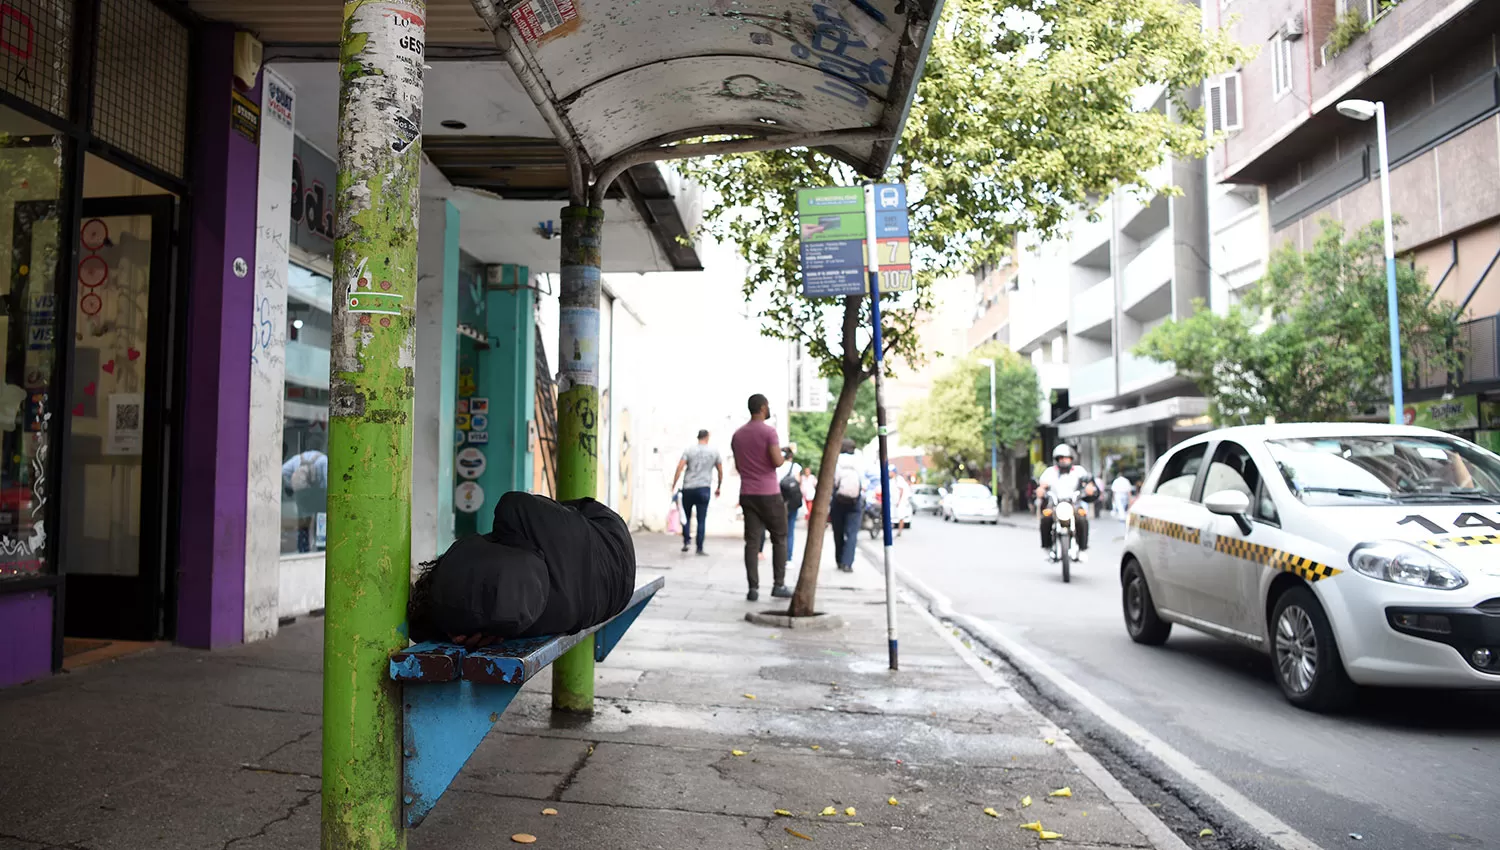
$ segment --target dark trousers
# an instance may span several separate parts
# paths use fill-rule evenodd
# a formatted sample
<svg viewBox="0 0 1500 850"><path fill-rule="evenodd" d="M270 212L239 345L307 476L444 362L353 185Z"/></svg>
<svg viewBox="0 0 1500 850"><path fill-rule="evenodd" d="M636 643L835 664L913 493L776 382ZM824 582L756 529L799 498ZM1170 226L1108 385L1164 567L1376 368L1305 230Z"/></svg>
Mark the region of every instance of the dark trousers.
<svg viewBox="0 0 1500 850"><path fill-rule="evenodd" d="M787 545L787 557L789 566L794 556L796 525L801 507L801 503L787 503L788 524ZM763 552L766 536L764 530L760 536L757 548L758 552Z"/></svg>
<svg viewBox="0 0 1500 850"><path fill-rule="evenodd" d="M836 564L841 567L852 567L864 505L858 502L850 506L840 505L836 498L830 508L830 523L833 533Z"/></svg>
<svg viewBox="0 0 1500 850"><path fill-rule="evenodd" d="M683 513L682 523L684 546L690 542L690 531L692 514L696 508L698 520L697 524L696 545L698 550L703 550L706 527L706 514L711 495L711 487L701 487L697 488L683 488L682 493L682 501Z"/></svg>
<svg viewBox="0 0 1500 850"><path fill-rule="evenodd" d="M740 502L744 517L744 558L748 584L751 589L759 588L759 574L758 563L759 545L763 534L768 532L771 538L773 579L775 585L784 585L787 559L787 516L785 504L779 494L769 495L741 495Z"/></svg>
<svg viewBox="0 0 1500 850"><path fill-rule="evenodd" d="M1080 551L1088 550L1089 520L1086 509L1081 515L1075 509L1074 526L1074 533L1078 542ZM1042 548L1050 550L1053 542L1053 516L1042 516L1041 531Z"/></svg>

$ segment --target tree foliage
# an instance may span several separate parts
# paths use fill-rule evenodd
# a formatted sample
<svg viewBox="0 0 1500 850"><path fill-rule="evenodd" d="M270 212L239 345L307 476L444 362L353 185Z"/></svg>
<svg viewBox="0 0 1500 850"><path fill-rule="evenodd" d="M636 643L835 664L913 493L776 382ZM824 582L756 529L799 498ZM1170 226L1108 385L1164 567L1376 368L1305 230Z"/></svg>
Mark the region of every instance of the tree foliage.
<svg viewBox="0 0 1500 850"><path fill-rule="evenodd" d="M1134 349L1139 355L1174 364L1180 374L1194 381L1210 402L1217 421L1259 423L1271 415L1282 421L1341 421L1374 406L1384 409L1389 403L1391 364L1382 226L1378 221L1349 235L1339 223L1329 220L1307 253L1288 246L1273 256L1264 279L1252 285L1241 302L1220 316L1202 306L1188 319L1167 322L1148 333ZM1404 373L1409 384L1421 362L1447 371L1458 367L1463 353L1457 349L1457 321L1451 304L1433 300L1420 270L1397 262L1397 286Z"/></svg>
<svg viewBox="0 0 1500 850"><path fill-rule="evenodd" d="M792 412L788 423L790 439L796 446L796 460L816 474L821 470L821 461L833 416L832 411ZM864 381L858 388L853 408L844 435L854 440L857 446L863 447L877 436L876 399L873 383ZM841 374L829 379L828 392L836 398L841 392L844 381Z"/></svg>
<svg viewBox="0 0 1500 850"><path fill-rule="evenodd" d="M907 184L916 290L886 305L882 331L887 352L904 363L922 363L917 322L933 305L932 282L998 258L1019 232L1052 233L1081 205L1125 185L1140 185L1167 153L1188 159L1203 156L1212 142L1201 133L1200 115L1180 96L1173 114L1136 107L1141 92L1157 86L1176 95L1196 95L1203 80L1242 61L1248 53L1222 31L1204 31L1197 6L1174 0L949 0L945 5L896 155L885 178ZM797 149L695 161L683 166L687 175L718 194L704 214L711 234L737 244L748 266L744 289L747 299L760 304L766 336L802 343L828 374L845 380L832 416L822 466L831 464L860 385L874 373L868 300L860 297L808 299L801 296L795 192L802 187L855 184L860 178L847 165L817 150ZM792 613L810 615L832 483L822 476Z"/></svg>
<svg viewBox="0 0 1500 850"><path fill-rule="evenodd" d="M987 466L992 446L1009 454L1028 441L1037 430L1041 393L1036 372L1030 362L998 343L988 343L954 364L953 368L936 380L927 398L904 413L899 427L904 443L924 447L940 465L956 474L960 469L972 470ZM995 360L995 414L990 415L990 361Z"/></svg>

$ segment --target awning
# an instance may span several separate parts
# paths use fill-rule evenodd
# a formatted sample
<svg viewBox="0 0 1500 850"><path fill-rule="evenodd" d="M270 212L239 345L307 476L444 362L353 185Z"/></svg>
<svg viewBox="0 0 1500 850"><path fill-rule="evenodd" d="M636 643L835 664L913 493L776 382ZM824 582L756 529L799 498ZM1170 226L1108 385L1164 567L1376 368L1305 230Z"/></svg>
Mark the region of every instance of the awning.
<svg viewBox="0 0 1500 850"><path fill-rule="evenodd" d="M1060 425L1058 431L1060 437L1066 439L1102 433L1130 427L1152 424L1163 421L1206 416L1208 412L1208 399L1201 397L1175 397L1160 401L1108 413L1096 417Z"/></svg>

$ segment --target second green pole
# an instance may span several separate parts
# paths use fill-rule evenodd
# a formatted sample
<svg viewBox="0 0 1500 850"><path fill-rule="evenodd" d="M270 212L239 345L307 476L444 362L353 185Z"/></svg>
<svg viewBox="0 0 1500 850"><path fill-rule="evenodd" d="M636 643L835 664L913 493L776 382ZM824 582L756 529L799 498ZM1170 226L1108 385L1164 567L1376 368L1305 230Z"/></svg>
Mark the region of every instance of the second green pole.
<svg viewBox="0 0 1500 850"><path fill-rule="evenodd" d="M599 355L601 275L602 209L586 206L568 206L561 213L562 225L558 399L558 474L557 497L559 501L597 497L598 480L599 428ZM594 704L594 642L591 636L553 663L553 710L592 714Z"/></svg>

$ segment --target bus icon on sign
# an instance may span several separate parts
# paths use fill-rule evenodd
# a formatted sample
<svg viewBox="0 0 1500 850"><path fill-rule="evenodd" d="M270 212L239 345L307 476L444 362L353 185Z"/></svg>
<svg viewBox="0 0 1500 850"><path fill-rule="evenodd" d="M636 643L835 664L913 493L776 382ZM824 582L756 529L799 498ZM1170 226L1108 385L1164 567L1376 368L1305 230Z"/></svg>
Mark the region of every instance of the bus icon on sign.
<svg viewBox="0 0 1500 850"><path fill-rule="evenodd" d="M891 186L881 187L879 194L879 206L884 209L897 208L899 205L899 194L896 188Z"/></svg>

